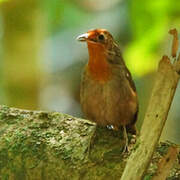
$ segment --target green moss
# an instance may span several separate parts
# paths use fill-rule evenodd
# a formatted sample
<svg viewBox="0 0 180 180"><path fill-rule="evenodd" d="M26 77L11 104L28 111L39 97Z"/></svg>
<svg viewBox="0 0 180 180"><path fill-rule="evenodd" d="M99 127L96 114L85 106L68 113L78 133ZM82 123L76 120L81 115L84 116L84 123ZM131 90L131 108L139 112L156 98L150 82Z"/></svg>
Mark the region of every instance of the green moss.
<svg viewBox="0 0 180 180"><path fill-rule="evenodd" d="M143 180L151 180L153 176L150 174L149 174L145 176Z"/></svg>
<svg viewBox="0 0 180 180"><path fill-rule="evenodd" d="M135 151L139 146L141 142L140 143L140 139L137 139L137 140L133 148L133 151Z"/></svg>
<svg viewBox="0 0 180 180"><path fill-rule="evenodd" d="M9 180L9 174L4 173L2 177L2 180Z"/></svg>
<svg viewBox="0 0 180 180"><path fill-rule="evenodd" d="M4 168L4 167L8 162L8 156L9 158L8 153L8 152L7 148L4 148L0 149L0 170L3 168ZM1 172L2 171L0 171L0 172Z"/></svg>
<svg viewBox="0 0 180 180"><path fill-rule="evenodd" d="M157 147L157 150L159 154L163 156L164 155L167 153L169 146L167 143L161 143L161 145Z"/></svg>

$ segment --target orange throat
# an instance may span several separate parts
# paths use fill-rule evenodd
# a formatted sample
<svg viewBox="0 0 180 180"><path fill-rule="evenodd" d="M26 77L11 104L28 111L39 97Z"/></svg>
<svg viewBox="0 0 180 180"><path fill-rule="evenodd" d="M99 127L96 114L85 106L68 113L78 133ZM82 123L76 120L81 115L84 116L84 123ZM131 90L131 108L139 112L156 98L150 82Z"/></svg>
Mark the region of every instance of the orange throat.
<svg viewBox="0 0 180 180"><path fill-rule="evenodd" d="M106 58L105 52L105 48L101 45L93 43L88 43L89 58L88 65L88 71L90 75L91 75L93 79L98 81L101 82L105 82L109 80L110 80L112 73L110 66L107 61Z"/></svg>

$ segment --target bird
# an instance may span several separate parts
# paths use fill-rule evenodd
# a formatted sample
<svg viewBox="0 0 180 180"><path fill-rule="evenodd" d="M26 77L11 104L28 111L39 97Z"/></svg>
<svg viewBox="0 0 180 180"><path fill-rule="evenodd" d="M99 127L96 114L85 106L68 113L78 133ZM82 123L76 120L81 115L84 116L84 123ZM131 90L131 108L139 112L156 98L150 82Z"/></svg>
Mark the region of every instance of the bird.
<svg viewBox="0 0 180 180"><path fill-rule="evenodd" d="M111 34L105 29L92 29L83 34L82 34L77 37L77 41L86 42L87 46L89 55L89 59L83 70L81 78L80 91L80 102L83 113L86 118L96 123L97 125L102 126L110 127L114 130L118 131L118 130L122 129L123 135L125 142L123 153L128 151L128 138L127 133L136 134L136 128L135 124L137 120L138 112L138 98L136 88L130 72L127 67L123 59L122 54L118 45Z"/></svg>

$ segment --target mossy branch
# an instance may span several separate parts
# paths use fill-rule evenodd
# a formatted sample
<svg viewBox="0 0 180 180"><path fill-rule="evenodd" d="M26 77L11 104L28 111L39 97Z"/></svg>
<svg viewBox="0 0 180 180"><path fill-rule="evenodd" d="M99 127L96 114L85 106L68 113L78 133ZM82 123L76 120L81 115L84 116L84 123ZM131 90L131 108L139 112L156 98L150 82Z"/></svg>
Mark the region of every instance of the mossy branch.
<svg viewBox="0 0 180 180"><path fill-rule="evenodd" d="M95 124L89 121L56 112L51 112L31 111L12 108L5 106L0 106L0 179L28 179L32 180L36 179L43 180L50 179L73 180L82 179L80 180L107 179L111 179L116 180L120 178L124 169L128 156L122 156L123 142L119 132L111 131L105 128L97 128ZM166 153L168 148L173 145L170 143L161 143L158 147L151 162L151 166L146 174L147 178L152 176L155 173L158 166L158 162ZM172 169L170 177L176 177L178 172L179 167L178 158L176 158L176 162L174 168ZM140 163L139 159L136 163Z"/></svg>

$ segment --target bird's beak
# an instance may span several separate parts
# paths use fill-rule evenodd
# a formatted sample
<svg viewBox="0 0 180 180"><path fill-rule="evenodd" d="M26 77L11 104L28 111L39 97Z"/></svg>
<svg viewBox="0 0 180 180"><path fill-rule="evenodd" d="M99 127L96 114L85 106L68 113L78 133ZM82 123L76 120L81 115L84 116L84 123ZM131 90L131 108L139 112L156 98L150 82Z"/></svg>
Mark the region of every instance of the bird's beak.
<svg viewBox="0 0 180 180"><path fill-rule="evenodd" d="M87 40L89 36L89 34L87 33L85 33L80 35L76 38L77 40L82 42Z"/></svg>

